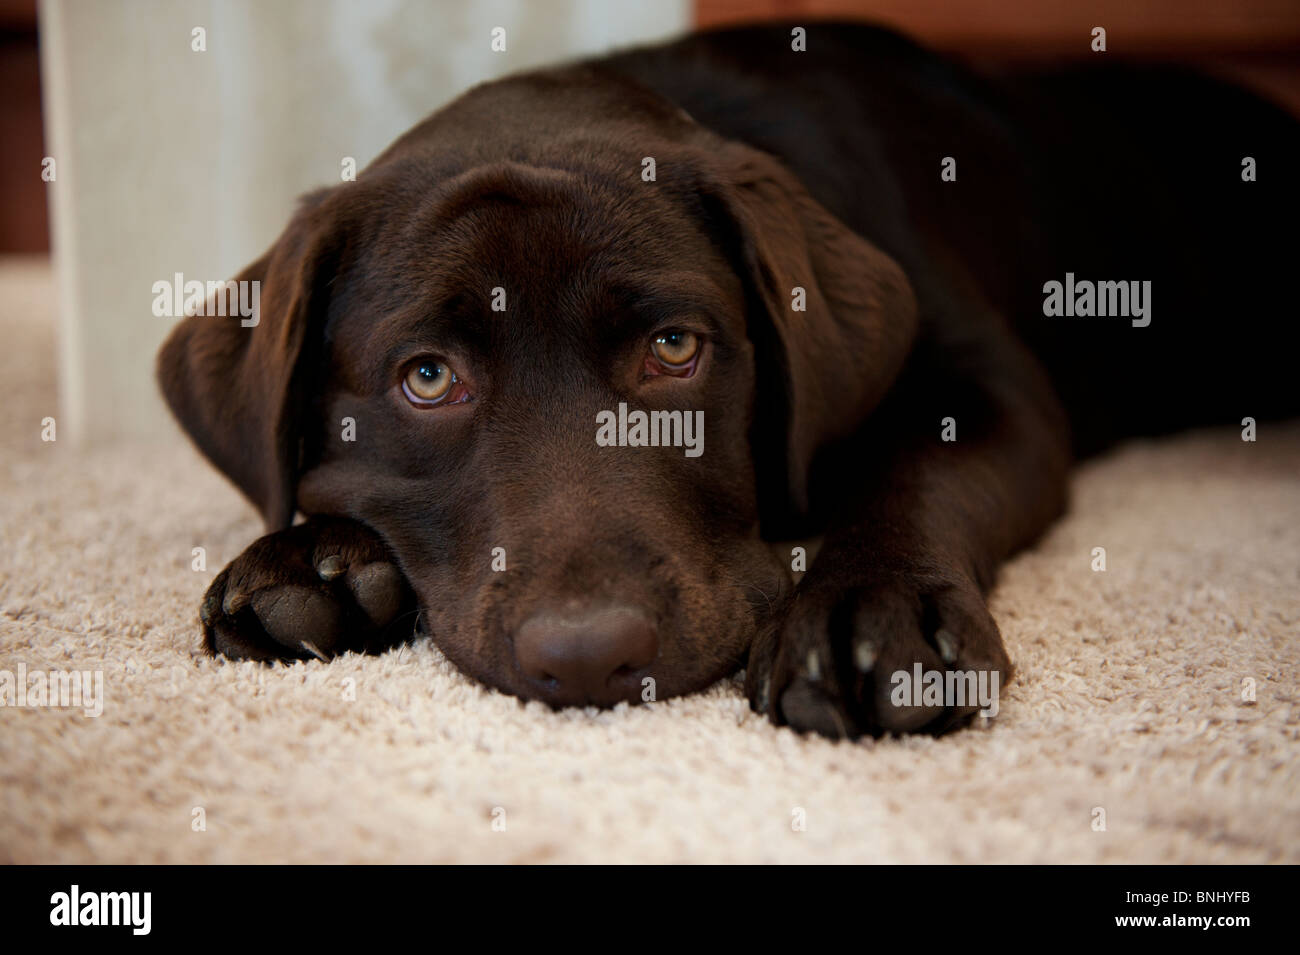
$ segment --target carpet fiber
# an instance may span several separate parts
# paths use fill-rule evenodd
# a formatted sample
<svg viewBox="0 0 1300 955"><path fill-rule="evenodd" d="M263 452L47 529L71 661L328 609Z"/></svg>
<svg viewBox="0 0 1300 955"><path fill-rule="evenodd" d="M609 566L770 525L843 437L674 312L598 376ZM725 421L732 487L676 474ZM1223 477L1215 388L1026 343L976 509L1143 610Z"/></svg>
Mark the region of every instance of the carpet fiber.
<svg viewBox="0 0 1300 955"><path fill-rule="evenodd" d="M1216 862L1300 861L1300 638L1300 427L1262 425L1253 445L1232 430L1129 445L1077 472L1072 511L1036 548L1007 565L991 603L1018 671L991 726L950 735L836 744L774 728L749 710L735 679L694 696L635 708L556 712L484 689L461 675L431 646L275 668L210 660L197 652L199 599L212 576L261 531L251 508L175 434L152 445L82 449L41 440L41 418L56 416L52 284L43 264L0 264L0 400L5 411L0 439L0 669L103 671L103 715L59 708L0 707L0 862L488 861ZM1106 572L1091 570L1094 547L1106 548ZM194 547L206 548L207 571L191 569Z"/></svg>

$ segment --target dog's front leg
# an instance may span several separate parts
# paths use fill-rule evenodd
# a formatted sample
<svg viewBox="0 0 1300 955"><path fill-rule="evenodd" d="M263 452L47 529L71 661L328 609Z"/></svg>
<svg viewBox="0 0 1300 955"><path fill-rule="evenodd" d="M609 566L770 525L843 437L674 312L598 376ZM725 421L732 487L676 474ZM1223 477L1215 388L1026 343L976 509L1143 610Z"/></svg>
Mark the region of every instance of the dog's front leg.
<svg viewBox="0 0 1300 955"><path fill-rule="evenodd" d="M895 391L850 450L831 462L837 477L817 494L847 501L835 509L821 549L793 595L780 625L756 640L747 666L746 689L753 707L779 723L836 737L899 731L940 731L965 723L976 710L990 715L1011 668L1001 635L984 602L1000 561L1038 536L1064 508L1070 445L1065 419L1040 367L1019 343L1002 334L983 335L919 354Z"/></svg>
<svg viewBox="0 0 1300 955"><path fill-rule="evenodd" d="M206 651L232 658L265 661L328 658L347 651L378 652L412 637L416 619L416 602L413 592L381 539L367 527L349 519L314 516L304 522L259 538L217 575L207 591L200 610Z"/></svg>

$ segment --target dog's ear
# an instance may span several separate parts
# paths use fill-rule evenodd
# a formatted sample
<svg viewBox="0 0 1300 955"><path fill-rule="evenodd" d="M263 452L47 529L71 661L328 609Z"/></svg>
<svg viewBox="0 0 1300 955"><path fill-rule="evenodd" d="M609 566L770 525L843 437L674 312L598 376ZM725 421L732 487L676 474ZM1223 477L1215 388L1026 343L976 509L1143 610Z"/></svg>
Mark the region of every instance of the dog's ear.
<svg viewBox="0 0 1300 955"><path fill-rule="evenodd" d="M781 417L784 428L782 439L789 504L799 513L807 512L809 469L817 449L854 431L894 383L915 340L918 325L916 297L902 267L889 255L847 227L809 194L797 177L772 156L732 141L712 152L710 182L703 190L721 200L733 229L734 255L740 259L750 298L750 332L762 372L784 378L784 392L774 401L758 395L756 416ZM759 420L757 428L771 427L769 420Z"/></svg>
<svg viewBox="0 0 1300 955"><path fill-rule="evenodd" d="M246 282L243 301L256 303L253 316L242 317L234 307L219 308L209 299L201 313L188 316L174 328L158 354L156 372L161 389L175 416L203 454L258 507L269 531L288 527L295 512L294 490L299 466L301 430L311 387L303 375L311 373L306 356L322 333L328 284L333 277L342 240L340 227L327 212L324 191L307 196L276 243L228 284ZM227 301L234 302L239 294L233 291Z"/></svg>

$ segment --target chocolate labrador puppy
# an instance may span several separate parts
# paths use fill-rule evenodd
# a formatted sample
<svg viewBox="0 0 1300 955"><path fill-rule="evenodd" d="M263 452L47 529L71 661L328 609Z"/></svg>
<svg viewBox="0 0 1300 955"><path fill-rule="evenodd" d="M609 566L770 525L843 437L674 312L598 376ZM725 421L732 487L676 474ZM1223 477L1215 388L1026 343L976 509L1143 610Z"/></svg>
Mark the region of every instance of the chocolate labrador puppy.
<svg viewBox="0 0 1300 955"><path fill-rule="evenodd" d="M800 45L791 26L724 31L478 86L411 130L353 181L307 196L276 244L237 278L261 283L257 322L196 314L179 324L159 354L159 382L197 447L260 508L269 530L216 577L201 606L208 651L263 661L380 650L426 633L465 672L499 690L559 706L659 699L700 689L744 666L750 703L776 721L835 736L949 728L977 708L934 699L896 706L894 673L959 671L1008 677L1012 666L985 599L1000 561L1035 540L1064 509L1071 460L1126 435L1296 411L1289 358L1269 345L1290 253L1270 235L1269 220L1295 224L1296 125L1283 112L1232 88L1172 70L1113 66L1046 75L977 76L887 31L859 25L813 24Z"/></svg>

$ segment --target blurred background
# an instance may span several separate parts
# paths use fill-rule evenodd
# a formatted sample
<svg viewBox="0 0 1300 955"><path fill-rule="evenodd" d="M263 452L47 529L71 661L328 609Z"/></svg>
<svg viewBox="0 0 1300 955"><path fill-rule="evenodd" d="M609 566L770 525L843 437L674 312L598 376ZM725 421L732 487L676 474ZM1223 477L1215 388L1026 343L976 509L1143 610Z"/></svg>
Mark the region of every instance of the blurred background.
<svg viewBox="0 0 1300 955"><path fill-rule="evenodd" d="M342 164L351 157L359 170L405 129L473 83L552 61L671 36L692 28L775 19L855 18L886 22L941 50L984 63L1088 58L1093 26L1107 29L1107 56L1185 61L1233 78L1300 112L1300 0L574 0L44 0L0 0L0 301L0 321L46 306L57 312L58 438L76 443L175 434L151 378L154 351L174 320L152 316L152 284L178 274L205 281L229 277L262 252L279 233L299 193L340 180ZM492 50L492 30L505 28L505 51Z"/></svg>

